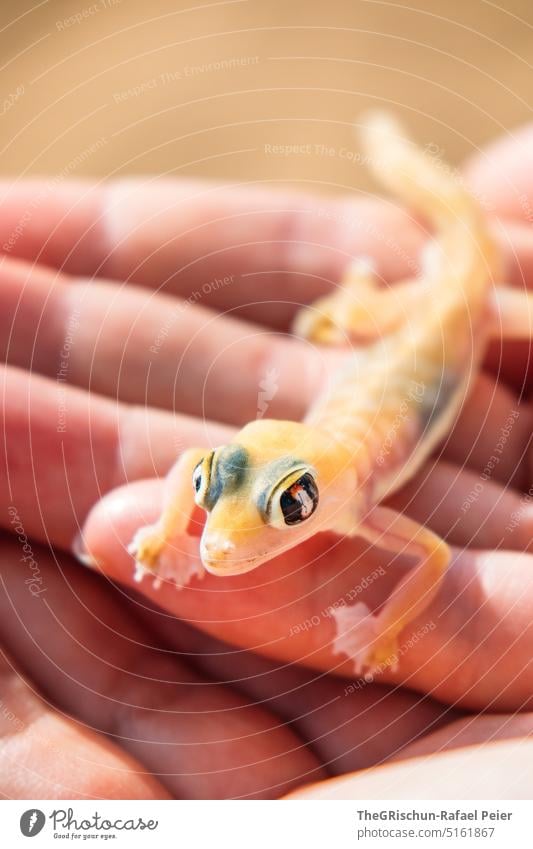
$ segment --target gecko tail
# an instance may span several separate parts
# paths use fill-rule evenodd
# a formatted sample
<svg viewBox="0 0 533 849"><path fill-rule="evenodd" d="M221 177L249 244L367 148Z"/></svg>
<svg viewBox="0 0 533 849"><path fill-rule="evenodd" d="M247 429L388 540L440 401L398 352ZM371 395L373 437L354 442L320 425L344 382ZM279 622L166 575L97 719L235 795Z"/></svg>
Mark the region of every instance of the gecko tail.
<svg viewBox="0 0 533 849"><path fill-rule="evenodd" d="M432 144L421 148L411 141L400 123L388 112L373 110L363 114L358 124L358 132L366 153L369 166L379 181L403 202L425 214L438 225L445 226L451 221L478 218L482 217L478 204L464 186L459 173L440 158L441 150Z"/></svg>
<svg viewBox="0 0 533 849"><path fill-rule="evenodd" d="M432 145L420 148L410 140L397 120L387 112L371 111L362 116L357 126L371 170L383 185L403 203L425 216L433 224L442 259L440 274L432 275L440 283L446 283L446 289L455 281L458 288L464 289L472 309L476 300L485 301L487 287L501 276L499 253L492 239L484 212L477 200L466 188L460 175L441 158L439 149Z"/></svg>

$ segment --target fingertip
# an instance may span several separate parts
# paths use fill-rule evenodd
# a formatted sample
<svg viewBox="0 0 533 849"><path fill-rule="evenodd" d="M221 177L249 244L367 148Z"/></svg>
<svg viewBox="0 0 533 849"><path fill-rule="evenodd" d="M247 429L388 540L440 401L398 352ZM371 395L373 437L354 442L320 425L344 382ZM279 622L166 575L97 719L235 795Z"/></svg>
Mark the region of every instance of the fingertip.
<svg viewBox="0 0 533 849"><path fill-rule="evenodd" d="M470 157L466 162L463 169L468 186L480 200L487 210L503 216L531 221L533 205L533 180L530 176L533 157L533 123L528 123L498 138Z"/></svg>
<svg viewBox="0 0 533 849"><path fill-rule="evenodd" d="M137 529L154 522L160 513L162 500L163 480L154 479L137 481L112 490L96 503L89 513L81 531L75 537L72 544L72 552L81 563L103 571L108 575L123 579L126 575L133 580L133 560L128 551L128 547Z"/></svg>
<svg viewBox="0 0 533 849"><path fill-rule="evenodd" d="M82 531L78 531L70 547L71 552L77 561L82 565L90 569L93 568L97 568L99 564L88 552Z"/></svg>

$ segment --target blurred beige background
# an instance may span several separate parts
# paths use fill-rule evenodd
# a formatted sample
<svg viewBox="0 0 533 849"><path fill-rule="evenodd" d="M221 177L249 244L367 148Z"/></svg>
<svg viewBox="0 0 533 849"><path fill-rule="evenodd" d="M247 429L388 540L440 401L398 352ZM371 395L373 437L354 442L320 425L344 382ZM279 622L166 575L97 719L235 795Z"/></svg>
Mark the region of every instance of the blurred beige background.
<svg viewBox="0 0 533 849"><path fill-rule="evenodd" d="M374 104L395 106L423 142L436 144L455 162L489 139L530 119L532 100L533 3L529 0L511 0L502 7L480 0L410 0L409 5L381 0L299 0L208 2L157 0L48 0L23 3L3 3L0 9L2 150L1 173L15 175L56 174L75 177L141 173L200 175L235 180L289 181L321 190L340 192L367 185L364 169L358 162L350 124L363 107Z"/></svg>

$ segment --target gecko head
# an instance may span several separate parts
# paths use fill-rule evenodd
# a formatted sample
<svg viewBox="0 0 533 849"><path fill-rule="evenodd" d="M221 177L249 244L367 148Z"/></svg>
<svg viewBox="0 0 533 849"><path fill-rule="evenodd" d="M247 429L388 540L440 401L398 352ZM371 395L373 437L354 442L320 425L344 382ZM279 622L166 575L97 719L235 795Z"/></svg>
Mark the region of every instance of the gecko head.
<svg viewBox="0 0 533 849"><path fill-rule="evenodd" d="M316 533L323 518L321 485L327 477L320 470L322 459L313 431L311 446L305 424L262 420L247 426L240 434L239 442L224 446L208 453L195 468L192 481L196 503L206 511L207 516L200 547L202 561L207 571L217 575L234 575L249 571L289 549Z"/></svg>

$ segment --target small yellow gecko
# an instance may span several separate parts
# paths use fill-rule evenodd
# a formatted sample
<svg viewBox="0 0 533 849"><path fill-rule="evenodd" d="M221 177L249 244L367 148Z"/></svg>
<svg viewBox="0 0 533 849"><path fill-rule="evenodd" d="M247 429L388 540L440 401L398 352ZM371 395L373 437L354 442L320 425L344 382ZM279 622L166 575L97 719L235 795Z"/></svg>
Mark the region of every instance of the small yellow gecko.
<svg viewBox="0 0 533 849"><path fill-rule="evenodd" d="M427 607L437 592L451 556L447 544L427 528L379 503L413 476L452 425L477 372L491 330L491 287L500 276L499 257L482 210L450 171L415 147L390 116L372 113L363 123L362 136L369 162L382 183L400 199L432 220L436 233L422 279L407 280L390 288L381 288L366 265L356 263L339 290L302 311L295 322L296 333L321 343L367 342L356 348L302 422L260 419L247 424L229 444L210 451L190 449L182 455L168 475L163 513L156 524L139 530L128 549L136 560L138 577L148 572L184 583L202 567L186 550L184 542L195 502L208 514L200 543L201 562L209 573L220 576L236 575L254 569L323 530L362 538L388 552L408 554L416 561L411 571L401 579L379 613L373 615L362 602L334 611L337 630L334 650L352 657L357 672L393 662L401 630Z"/></svg>

